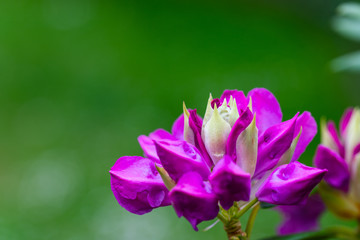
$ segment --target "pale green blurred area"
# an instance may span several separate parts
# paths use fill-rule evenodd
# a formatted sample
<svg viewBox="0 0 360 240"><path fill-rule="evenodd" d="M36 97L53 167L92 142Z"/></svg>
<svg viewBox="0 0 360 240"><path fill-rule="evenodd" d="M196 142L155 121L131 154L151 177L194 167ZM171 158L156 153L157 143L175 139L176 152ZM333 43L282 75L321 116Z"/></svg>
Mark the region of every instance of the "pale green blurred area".
<svg viewBox="0 0 360 240"><path fill-rule="evenodd" d="M359 105L359 80L352 75L334 74L329 66L332 59L359 48L357 44L342 38L332 31L330 22L339 1L322 0L316 1L180 1L176 0L132 1L63 0L21 1L0 1L0 239L62 239L77 240L81 239L122 240L145 239L226 239L220 223L208 232L195 232L186 220L178 219L172 207L158 209L144 216L137 216L127 212L118 205L110 189L108 171L120 156L143 154L137 142L137 135L147 134L157 128L171 129L172 123L182 111L182 101L203 115L209 92L216 97L225 89L240 89L246 92L255 87L266 87L274 93L281 104L285 119L305 110L311 111L318 122L322 115L338 121L345 107ZM281 217L274 210L262 210L255 223L254 239L274 234ZM310 165L319 139L318 135L300 160ZM323 219L323 227L340 222L327 213ZM201 230L213 222L200 224Z"/></svg>

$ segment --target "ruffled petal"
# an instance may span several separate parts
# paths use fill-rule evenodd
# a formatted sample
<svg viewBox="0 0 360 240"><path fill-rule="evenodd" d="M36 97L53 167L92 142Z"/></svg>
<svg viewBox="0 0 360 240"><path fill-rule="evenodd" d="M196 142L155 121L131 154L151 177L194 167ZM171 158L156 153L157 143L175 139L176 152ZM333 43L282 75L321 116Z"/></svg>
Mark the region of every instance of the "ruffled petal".
<svg viewBox="0 0 360 240"><path fill-rule="evenodd" d="M158 158L154 142L153 140L157 140L166 139L176 140L176 138L165 130L163 129L157 129L148 136L142 135L138 137L138 141L140 145L144 152L144 155L148 158L158 163L160 162L159 158Z"/></svg>
<svg viewBox="0 0 360 240"><path fill-rule="evenodd" d="M208 182L204 182L202 178L198 173L194 172L190 172L183 175L180 179L176 186L170 191L169 196L171 200L173 206L179 218L180 217L184 216L190 223L195 230L198 231L197 225L201 222L214 219L217 216L219 209L217 196L212 192L210 186Z"/></svg>
<svg viewBox="0 0 360 240"><path fill-rule="evenodd" d="M194 134L194 145L196 146L204 160L209 167L211 167L214 165L213 162L210 157L208 152L207 151L204 143L201 136L202 130L202 119L197 115L196 110L189 110L189 125L192 130Z"/></svg>
<svg viewBox="0 0 360 240"><path fill-rule="evenodd" d="M244 91L232 90L225 90L222 95L219 102L221 104L225 99L228 101L230 100L231 96L236 100L238 110L240 111L246 109L246 108L248 104L248 98L247 100L243 92Z"/></svg>
<svg viewBox="0 0 360 240"><path fill-rule="evenodd" d="M259 132L259 136L267 129L272 126L281 122L282 118L282 114L280 106L277 100L273 94L269 90L262 88L255 88L248 93L248 98L251 97L252 101L252 108L257 117L256 122Z"/></svg>
<svg viewBox="0 0 360 240"><path fill-rule="evenodd" d="M296 120L295 132L294 136L297 136L301 129L301 134L296 146L293 156L291 161L296 161L305 150L306 148L313 139L314 137L317 133L317 125L315 120L311 115L311 113L306 111L298 117L297 122Z"/></svg>
<svg viewBox="0 0 360 240"><path fill-rule="evenodd" d="M306 200L308 196L312 190L322 179L327 170L323 170L306 166L298 162L293 162L287 165L283 165L274 170L274 171L265 181L256 194L257 198L261 201L273 204L280 205L284 205L305 204Z"/></svg>
<svg viewBox="0 0 360 240"><path fill-rule="evenodd" d="M250 197L251 179L250 174L245 172L237 165L233 162L229 156L225 155L215 166L209 178L212 188L215 194L219 197L222 207L227 210L232 206L234 201L239 201L241 200L248 201Z"/></svg>
<svg viewBox="0 0 360 240"><path fill-rule="evenodd" d="M176 182L179 180L182 175L188 172L192 171L196 171L201 175L204 180L208 179L210 173L210 169L206 164L201 156L200 152L196 148L196 147L190 144L185 141L177 140L160 140L155 142L156 148L158 156L162 165L168 173L171 178Z"/></svg>
<svg viewBox="0 0 360 240"><path fill-rule="evenodd" d="M332 138L333 141L336 145L338 152L340 155L340 156L344 157L345 153L345 149L344 146L341 141L337 132L335 124L333 121L329 121L327 125L327 128L329 133Z"/></svg>
<svg viewBox="0 0 360 240"><path fill-rule="evenodd" d="M247 108L240 116L236 122L235 123L231 130L226 143L226 155L230 156L234 162L235 160L236 162L236 152L237 140L239 136L249 125L253 119L253 115L249 108Z"/></svg>
<svg viewBox="0 0 360 240"><path fill-rule="evenodd" d="M293 118L289 120L276 125L271 127L265 131L263 135L259 138L259 142L258 157L254 176L257 177L267 171L270 170L276 166L281 157L290 147L295 135L294 134L298 113Z"/></svg>
<svg viewBox="0 0 360 240"><path fill-rule="evenodd" d="M325 210L325 206L318 194L313 194L315 195L310 196L305 205L278 206L276 209L282 213L283 217L283 222L278 229L278 233L282 235L289 234L293 234L317 230L319 226L319 220L321 216Z"/></svg>
<svg viewBox="0 0 360 240"><path fill-rule="evenodd" d="M324 180L331 186L341 190L347 192L349 188L350 178L350 172L348 166L346 162L339 154L323 145L319 145L314 158L314 165L321 169L327 169L328 171L324 177Z"/></svg>
<svg viewBox="0 0 360 240"><path fill-rule="evenodd" d="M184 114L181 114L175 121L173 124L172 129L171 131L173 136L177 139L182 140L184 140L184 135L183 137L184 131Z"/></svg>
<svg viewBox="0 0 360 240"><path fill-rule="evenodd" d="M153 161L152 160L137 156L124 156L117 160L117 161L110 171L111 181L111 188L115 197L121 206L130 212L141 215L149 212L158 207L170 205L170 202L168 196L168 191L156 169Z"/></svg>

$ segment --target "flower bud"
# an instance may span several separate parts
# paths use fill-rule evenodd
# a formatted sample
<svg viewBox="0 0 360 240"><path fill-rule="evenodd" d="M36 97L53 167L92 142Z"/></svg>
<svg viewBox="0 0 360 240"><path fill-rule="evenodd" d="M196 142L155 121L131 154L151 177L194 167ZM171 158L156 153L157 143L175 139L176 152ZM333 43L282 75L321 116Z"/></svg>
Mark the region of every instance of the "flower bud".
<svg viewBox="0 0 360 240"><path fill-rule="evenodd" d="M241 167L244 171L248 173L252 176L254 174L256 166L257 159L258 145L258 130L256 126L256 115L255 113L252 121L248 127L240 134L236 142L236 161L237 165Z"/></svg>
<svg viewBox="0 0 360 240"><path fill-rule="evenodd" d="M222 118L216 105L215 104L213 113L210 119L205 125L203 133L203 138L205 146L210 156L215 164L224 156L225 150L226 141L231 130L231 125Z"/></svg>

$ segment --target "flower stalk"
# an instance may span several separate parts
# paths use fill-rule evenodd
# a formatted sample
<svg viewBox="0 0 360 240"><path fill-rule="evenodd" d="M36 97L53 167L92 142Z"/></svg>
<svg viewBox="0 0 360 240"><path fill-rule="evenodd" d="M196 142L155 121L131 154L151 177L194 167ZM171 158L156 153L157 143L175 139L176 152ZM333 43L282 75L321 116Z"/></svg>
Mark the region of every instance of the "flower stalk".
<svg viewBox="0 0 360 240"><path fill-rule="evenodd" d="M238 204L236 201L233 206L227 211L221 208L217 217L224 225L224 229L227 234L228 240L249 240L256 216L259 210L260 206L259 202L257 198L255 198L243 207L239 208ZM247 225L245 231L242 230L242 226L239 218L246 213L249 209L253 209L249 217Z"/></svg>
<svg viewBox="0 0 360 240"><path fill-rule="evenodd" d="M260 205L258 201L256 205L255 204L252 211L249 217L245 232L246 232L247 239L250 239L251 234L254 224L257 214L260 208Z"/></svg>

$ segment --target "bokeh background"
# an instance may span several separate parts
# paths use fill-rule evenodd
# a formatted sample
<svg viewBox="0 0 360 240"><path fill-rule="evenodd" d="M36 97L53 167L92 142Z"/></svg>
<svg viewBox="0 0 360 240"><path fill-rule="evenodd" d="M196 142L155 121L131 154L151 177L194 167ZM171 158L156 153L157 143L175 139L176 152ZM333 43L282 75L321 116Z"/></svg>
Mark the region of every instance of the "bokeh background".
<svg viewBox="0 0 360 240"><path fill-rule="evenodd" d="M169 129L182 110L182 100L191 108L197 108L200 114L204 113L209 92L218 97L224 89L240 89L246 92L255 87L266 87L276 95L282 107L284 118L288 119L298 111L310 110L318 122L321 116L338 121L345 107L359 105L359 77L355 73L333 72L330 63L334 58L359 49L359 43L349 41L332 30L332 22L337 6L343 1L331 0L305 1L301 0L213 1L191 0L116 1L84 0L0 1L0 240L29 239L103 240L164 239L226 239L220 223L208 232L194 232L186 220L178 219L172 207L158 209L144 216L131 215L118 205L110 189L108 170L121 155L142 155L137 142L137 135L147 134L157 128ZM274 210L262 210L255 223L254 239L274 234L281 217ZM318 141L318 135L300 160L310 165ZM327 212L322 220L322 226L329 226L340 221ZM212 222L199 225L203 229Z"/></svg>

